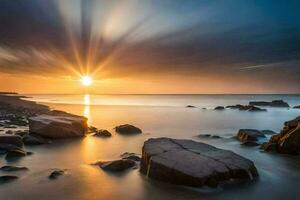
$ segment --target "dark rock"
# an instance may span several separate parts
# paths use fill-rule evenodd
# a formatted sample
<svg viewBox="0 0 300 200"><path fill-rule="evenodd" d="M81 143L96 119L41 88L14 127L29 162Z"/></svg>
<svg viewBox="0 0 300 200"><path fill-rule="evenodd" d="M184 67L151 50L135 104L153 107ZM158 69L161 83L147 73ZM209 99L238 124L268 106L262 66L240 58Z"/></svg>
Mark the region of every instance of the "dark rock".
<svg viewBox="0 0 300 200"><path fill-rule="evenodd" d="M285 122L283 128L280 133L272 136L267 144L266 144L261 148L266 149L271 148L276 150L278 153L289 154L295 154L299 155L300 153L300 116L290 121Z"/></svg>
<svg viewBox="0 0 300 200"><path fill-rule="evenodd" d="M263 106L278 107L290 107L288 103L283 101L284 100L274 100L270 102L264 101L250 101L249 103L250 105L259 106Z"/></svg>
<svg viewBox="0 0 300 200"><path fill-rule="evenodd" d="M238 104L236 105L226 106L226 108L233 109L237 109L241 111L249 111L253 112L258 111L266 111L268 110L264 109L251 105L244 105Z"/></svg>
<svg viewBox="0 0 300 200"><path fill-rule="evenodd" d="M22 137L30 133L28 132L30 131L17 131L13 134L15 135L19 135L18 136Z"/></svg>
<svg viewBox="0 0 300 200"><path fill-rule="evenodd" d="M122 154L121 157L122 159L126 159L138 162L140 162L141 158L141 157L134 153L130 153L126 152Z"/></svg>
<svg viewBox="0 0 300 200"><path fill-rule="evenodd" d="M80 116L75 115L61 111L54 110L45 114L34 117L29 118L29 131L32 133L39 135L43 137L56 139L65 138L80 137L84 136L88 129L87 122L87 118Z"/></svg>
<svg viewBox="0 0 300 200"><path fill-rule="evenodd" d="M23 149L19 147L11 144L0 143L0 150L3 151L7 152L8 151L16 149L18 150L22 150Z"/></svg>
<svg viewBox="0 0 300 200"><path fill-rule="evenodd" d="M129 124L126 124L122 125L115 127L116 132L120 134L128 135L137 134L141 134L142 132L142 130L141 129Z"/></svg>
<svg viewBox="0 0 300 200"><path fill-rule="evenodd" d="M249 146L257 146L260 144L255 141L246 141L244 142L240 145Z"/></svg>
<svg viewBox="0 0 300 200"><path fill-rule="evenodd" d="M28 168L26 167L22 167L12 166L6 165L8 166L4 166L0 168L1 171L11 172L12 171L19 171L28 170Z"/></svg>
<svg viewBox="0 0 300 200"><path fill-rule="evenodd" d="M268 110L254 106L251 106L248 110L248 111L253 112L265 112Z"/></svg>
<svg viewBox="0 0 300 200"><path fill-rule="evenodd" d="M98 137L110 137L113 135L107 130L101 129L97 131L93 136Z"/></svg>
<svg viewBox="0 0 300 200"><path fill-rule="evenodd" d="M59 176L64 175L65 171L64 173L64 170L56 170L52 172L48 177L50 179L57 179Z"/></svg>
<svg viewBox="0 0 300 200"><path fill-rule="evenodd" d="M48 142L47 140L39 136L34 135L30 134L26 135L22 138L24 144L27 145L38 145L47 144Z"/></svg>
<svg viewBox="0 0 300 200"><path fill-rule="evenodd" d="M221 136L208 134L201 134L197 136L199 137L206 138L210 138L217 139L221 138Z"/></svg>
<svg viewBox="0 0 300 200"><path fill-rule="evenodd" d="M269 151L276 152L277 148L277 144L275 143L270 143L266 142L266 143L261 144L260 149L262 149L266 151Z"/></svg>
<svg viewBox="0 0 300 200"><path fill-rule="evenodd" d="M8 160L11 159L23 157L27 155L27 153L25 151L17 149L13 149L13 150L8 151L5 158Z"/></svg>
<svg viewBox="0 0 300 200"><path fill-rule="evenodd" d="M224 110L226 108L222 106L218 106L213 109L215 110Z"/></svg>
<svg viewBox="0 0 300 200"><path fill-rule="evenodd" d="M261 130L261 133L267 135L272 135L277 134L277 133L271 130Z"/></svg>
<svg viewBox="0 0 300 200"><path fill-rule="evenodd" d="M252 129L240 129L237 134L236 137L238 140L244 143L250 141L258 141L259 139L259 137L265 137L265 135L258 130Z"/></svg>
<svg viewBox="0 0 300 200"><path fill-rule="evenodd" d="M103 169L104 170L115 172L121 172L126 170L135 166L136 164L133 160L127 159L120 159L122 160L106 161L99 161L93 164L93 165L97 165Z"/></svg>
<svg viewBox="0 0 300 200"><path fill-rule="evenodd" d="M5 176L0 176L0 184L2 184L10 182L18 179L18 177L17 176L7 175L3 175Z"/></svg>
<svg viewBox="0 0 300 200"><path fill-rule="evenodd" d="M196 108L196 107L192 105L188 105L185 107L190 108Z"/></svg>
<svg viewBox="0 0 300 200"><path fill-rule="evenodd" d="M20 136L14 135L0 135L0 144L9 144L14 145L20 147L24 146L23 145L22 138Z"/></svg>
<svg viewBox="0 0 300 200"><path fill-rule="evenodd" d="M189 140L184 140L165 138L148 139L144 144L143 149L141 165L141 172L150 178L175 184L191 186L210 186L214 187L218 185L219 182L235 179L251 179L258 176L258 172L253 162L228 150L223 150L210 145Z"/></svg>
<svg viewBox="0 0 300 200"><path fill-rule="evenodd" d="M295 109L300 109L300 105L296 106L292 107Z"/></svg>
<svg viewBox="0 0 300 200"><path fill-rule="evenodd" d="M5 132L5 134L12 135L13 133L13 131L11 130L9 130Z"/></svg>
<svg viewBox="0 0 300 200"><path fill-rule="evenodd" d="M202 134L198 135L198 137L211 137L213 135L209 134Z"/></svg>
<svg viewBox="0 0 300 200"><path fill-rule="evenodd" d="M91 133L95 133L99 130L95 127L91 126L89 127L88 128L89 132Z"/></svg>

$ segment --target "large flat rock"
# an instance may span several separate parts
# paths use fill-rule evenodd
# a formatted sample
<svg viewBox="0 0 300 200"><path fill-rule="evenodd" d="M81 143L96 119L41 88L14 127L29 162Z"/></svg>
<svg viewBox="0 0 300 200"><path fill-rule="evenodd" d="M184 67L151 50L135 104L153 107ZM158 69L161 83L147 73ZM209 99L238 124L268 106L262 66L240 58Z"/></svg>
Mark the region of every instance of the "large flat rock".
<svg viewBox="0 0 300 200"><path fill-rule="evenodd" d="M224 181L232 179L251 179L258 176L256 168L253 162L228 150L223 150L210 145L189 140L183 140L167 138L148 139L144 144L141 165L141 172L150 178L181 185L194 186L216 186L220 181Z"/></svg>
<svg viewBox="0 0 300 200"><path fill-rule="evenodd" d="M75 115L60 111L58 111L54 110L45 114L34 117L29 118L29 130L30 132L44 137L56 139L63 138L79 137L84 136L87 131L88 128L87 123L87 118L80 116Z"/></svg>

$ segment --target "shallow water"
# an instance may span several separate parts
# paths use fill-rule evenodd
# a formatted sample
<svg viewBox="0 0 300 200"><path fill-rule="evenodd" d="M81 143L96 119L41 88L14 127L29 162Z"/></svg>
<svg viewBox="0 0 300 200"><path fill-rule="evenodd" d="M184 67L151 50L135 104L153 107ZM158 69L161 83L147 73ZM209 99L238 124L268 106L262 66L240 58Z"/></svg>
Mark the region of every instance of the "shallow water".
<svg viewBox="0 0 300 200"><path fill-rule="evenodd" d="M218 105L245 104L250 100L262 100L283 99L292 105L300 105L300 96L294 95L288 96L258 95L136 95L32 95L32 100L37 100L48 104L53 108L67 111L73 113L88 116L90 125L112 131L113 137L105 139L88 136L82 139L68 140L62 140L51 144L34 147L25 147L29 151L35 152L32 156L28 156L12 163L6 163L5 159L0 157L0 165L9 164L29 167L30 171L25 172L9 173L0 172L2 174L18 174L21 179L0 186L0 199L15 200L25 199L30 200L71 199L78 200L85 199L89 200L98 199L120 199L125 200L134 199L138 200L145 199L229 199L295 199L300 193L299 187L300 177L300 157L295 157L261 152L257 147L244 147L238 142L230 138L241 128L248 128L280 130L284 121L292 119L300 114L300 110L281 108L268 108L268 112L251 112L232 110L216 111L209 109ZM223 185L216 189L203 188L199 189L177 186L147 179L136 170L117 175L108 173L89 164L97 160L106 160L117 159L123 152L133 152L140 153L144 141L152 137L167 137L191 139L212 144L220 148L229 149L254 161L260 175L257 180L250 182L242 182L231 185ZM125 123L133 124L143 129L144 134L133 136L121 136L114 133L113 127ZM54 168L67 169L67 174L55 180L48 180L47 177ZM208 134L222 135L223 139L208 139L196 137L198 134ZM188 104L197 106L197 108L184 108ZM203 107L209 108L206 110L200 109Z"/></svg>

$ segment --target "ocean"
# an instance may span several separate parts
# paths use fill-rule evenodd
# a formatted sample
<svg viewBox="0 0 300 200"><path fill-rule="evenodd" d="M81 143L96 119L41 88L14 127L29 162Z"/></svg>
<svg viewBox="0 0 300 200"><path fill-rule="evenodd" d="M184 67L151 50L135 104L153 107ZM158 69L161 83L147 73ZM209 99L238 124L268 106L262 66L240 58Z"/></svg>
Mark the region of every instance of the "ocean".
<svg viewBox="0 0 300 200"><path fill-rule="evenodd" d="M25 148L29 151L35 152L32 156L28 156L12 164L29 167L29 172L20 172L20 180L0 186L0 199L15 200L42 200L62 199L83 200L106 199L115 200L119 199L126 200L160 199L167 200L226 199L230 200L235 199L292 199L300 195L299 185L300 179L300 158L296 156L281 155L263 152L257 147L245 147L232 138L240 128L252 128L260 130L268 129L279 132L285 121L290 120L300 115L300 109L286 108L267 108L268 112L251 112L226 109L222 111L215 111L213 107L240 104L246 104L250 101L255 100L271 101L277 99L281 99L289 103L292 107L300 104L300 95L88 95L38 95L26 94L27 99L39 102L48 105L52 108L88 117L89 125L102 129L106 129L112 132L114 136L105 139L88 136L82 139L62 140L46 145ZM229 185L222 185L216 189L183 187L148 179L136 169L122 174L107 173L99 168L90 164L97 160L111 160L118 159L123 152L132 152L140 154L145 140L157 137L168 137L194 140L211 144L219 148L231 150L253 161L257 168L260 176L257 180ZM114 133L114 126L128 123L143 129L143 134L132 136L124 136ZM56 168L67 170L67 174L54 181L48 180L49 173ZM217 139L198 137L199 134L207 134L218 135L223 138ZM0 159L0 166L9 164L4 159ZM191 104L196 108L186 108Z"/></svg>

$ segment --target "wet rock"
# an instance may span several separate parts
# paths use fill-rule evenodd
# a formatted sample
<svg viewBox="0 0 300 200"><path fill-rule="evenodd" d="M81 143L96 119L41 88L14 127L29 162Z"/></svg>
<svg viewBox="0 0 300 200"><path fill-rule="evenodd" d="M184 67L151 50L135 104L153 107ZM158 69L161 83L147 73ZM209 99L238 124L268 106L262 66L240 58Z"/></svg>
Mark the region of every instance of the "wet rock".
<svg viewBox="0 0 300 200"><path fill-rule="evenodd" d="M249 111L253 112L260 111L266 111L268 110L264 109L251 105L246 105L236 104L238 105L234 105L226 106L226 108L233 109L237 109L241 111Z"/></svg>
<svg viewBox="0 0 300 200"><path fill-rule="evenodd" d="M258 138L263 138L266 136L258 130L252 129L240 129L237 134L236 137L238 140L244 143L250 141L257 141L260 139Z"/></svg>
<svg viewBox="0 0 300 200"><path fill-rule="evenodd" d="M13 134L15 135L19 135L18 136L22 137L30 133L28 132L30 131L25 130L27 131L17 131Z"/></svg>
<svg viewBox="0 0 300 200"><path fill-rule="evenodd" d="M277 134L277 133L271 130L261 130L261 133L267 135L272 135Z"/></svg>
<svg viewBox="0 0 300 200"><path fill-rule="evenodd" d="M22 138L24 144L27 145L32 145L30 146L36 145L40 145L50 143L47 140L39 136L34 135L30 134L26 135Z"/></svg>
<svg viewBox="0 0 300 200"><path fill-rule="evenodd" d="M89 127L88 128L89 132L91 133L95 133L99 130L95 127L91 126Z"/></svg>
<svg viewBox="0 0 300 200"><path fill-rule="evenodd" d="M201 134L199 135L198 136L198 137L203 138L208 138L217 139L221 138L221 136L208 134Z"/></svg>
<svg viewBox="0 0 300 200"><path fill-rule="evenodd" d="M296 106L292 107L295 109L300 109L300 105Z"/></svg>
<svg viewBox="0 0 300 200"><path fill-rule="evenodd" d="M32 133L48 138L58 139L63 138L81 137L84 136L87 131L87 118L80 116L75 115L60 111L58 111L54 110L45 114L34 117L29 118L29 131Z"/></svg>
<svg viewBox="0 0 300 200"><path fill-rule="evenodd" d="M0 184L2 184L6 183L11 182L18 179L18 177L17 176L7 175L3 175L5 176L0 176Z"/></svg>
<svg viewBox="0 0 300 200"><path fill-rule="evenodd" d="M283 128L279 134L273 135L270 139L268 143L261 147L264 149L268 149L271 145L273 150L275 148L278 153L289 154L294 154L299 155L300 153L300 116L290 121L285 122Z"/></svg>
<svg viewBox="0 0 300 200"><path fill-rule="evenodd" d="M283 101L284 100L274 100L270 102L264 101L250 101L249 103L250 105L259 106L263 106L278 107L290 107L288 103Z"/></svg>
<svg viewBox="0 0 300 200"><path fill-rule="evenodd" d="M196 107L192 105L188 105L185 107L190 108L196 108Z"/></svg>
<svg viewBox="0 0 300 200"><path fill-rule="evenodd" d="M213 109L215 110L224 110L226 108L222 106L218 106Z"/></svg>
<svg viewBox="0 0 300 200"><path fill-rule="evenodd" d="M265 151L269 151L276 152L277 148L277 144L275 143L270 143L266 142L266 143L261 144L260 149L263 149Z"/></svg>
<svg viewBox="0 0 300 200"><path fill-rule="evenodd" d="M131 160L136 162L140 162L141 161L141 157L134 153L133 153L126 152L122 154L121 157L122 159L126 159Z"/></svg>
<svg viewBox="0 0 300 200"><path fill-rule="evenodd" d="M51 173L48 177L50 179L56 179L60 176L64 175L65 171L64 173L64 170L55 170L52 172Z"/></svg>
<svg viewBox="0 0 300 200"><path fill-rule="evenodd" d="M111 137L112 135L108 130L100 129L101 130L97 130L95 134L92 136L99 137Z"/></svg>
<svg viewBox="0 0 300 200"><path fill-rule="evenodd" d="M28 168L26 167L21 167L6 165L8 166L4 166L0 168L0 171L12 172L13 171L21 171L28 170Z"/></svg>
<svg viewBox="0 0 300 200"><path fill-rule="evenodd" d="M9 130L5 132L5 134L12 135L13 133L13 131L11 130Z"/></svg>
<svg viewBox="0 0 300 200"><path fill-rule="evenodd" d="M93 164L94 165L96 165L103 169L103 170L115 172L121 172L133 167L137 165L136 164L133 160L127 159L120 159L122 160L106 161L99 161Z"/></svg>
<svg viewBox="0 0 300 200"><path fill-rule="evenodd" d="M253 162L228 150L223 150L210 145L189 140L184 140L165 138L148 139L144 144L143 149L141 165L141 172L150 178L175 184L191 186L210 186L214 187L218 185L219 182L235 179L251 179L259 175Z"/></svg>
<svg viewBox="0 0 300 200"><path fill-rule="evenodd" d="M23 157L27 155L27 154L28 153L23 150L18 149L15 149L8 151L5 158L8 159L6 160L13 159Z"/></svg>
<svg viewBox="0 0 300 200"><path fill-rule="evenodd" d="M117 133L126 135L141 134L142 132L143 131L139 128L129 124L125 124L123 125L122 125L115 127L115 129Z"/></svg>
<svg viewBox="0 0 300 200"><path fill-rule="evenodd" d="M268 110L266 109L260 108L255 106L251 106L248 110L248 111L253 112L265 112Z"/></svg>
<svg viewBox="0 0 300 200"><path fill-rule="evenodd" d="M0 144L9 144L14 145L20 147L24 146L23 145L22 138L20 136L14 135L0 135Z"/></svg>
<svg viewBox="0 0 300 200"><path fill-rule="evenodd" d="M258 145L260 144L255 141L246 141L240 144L242 145L251 147L254 146L260 146Z"/></svg>

